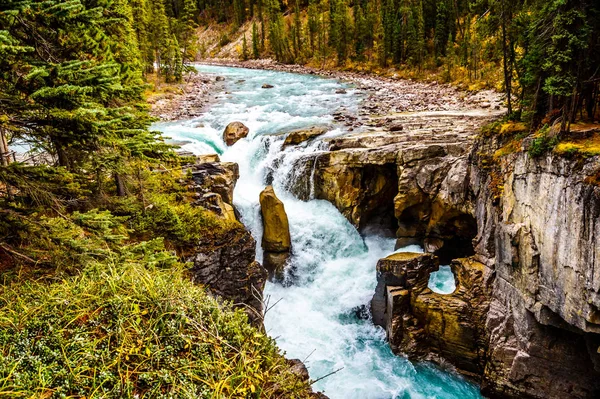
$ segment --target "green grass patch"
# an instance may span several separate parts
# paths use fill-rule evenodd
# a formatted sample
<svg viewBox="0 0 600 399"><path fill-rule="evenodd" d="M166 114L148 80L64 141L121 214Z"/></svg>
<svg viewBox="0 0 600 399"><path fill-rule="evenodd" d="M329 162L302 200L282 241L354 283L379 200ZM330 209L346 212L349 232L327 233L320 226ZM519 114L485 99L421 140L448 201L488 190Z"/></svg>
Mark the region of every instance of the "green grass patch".
<svg viewBox="0 0 600 399"><path fill-rule="evenodd" d="M169 254L162 251L158 242L128 248L125 254L101 263L93 263L79 275L49 284L41 282L21 282L3 286L0 295L0 397L27 398L267 398L275 397L300 398L309 396L309 385L290 372L273 341L262 332L250 326L244 313L219 304L185 276L183 265L173 264Z"/></svg>

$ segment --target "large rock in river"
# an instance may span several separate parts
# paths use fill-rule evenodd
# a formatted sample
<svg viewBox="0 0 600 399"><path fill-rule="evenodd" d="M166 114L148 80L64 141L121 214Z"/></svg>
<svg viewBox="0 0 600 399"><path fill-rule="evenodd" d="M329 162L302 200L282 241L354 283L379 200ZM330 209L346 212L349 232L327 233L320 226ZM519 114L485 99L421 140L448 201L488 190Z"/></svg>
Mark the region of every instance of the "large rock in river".
<svg viewBox="0 0 600 399"><path fill-rule="evenodd" d="M291 245L291 239L289 229L289 222L282 202L276 196L272 186L268 186L260 193L260 200L263 228L262 247L265 252L265 265L271 276L281 277L284 266L289 256Z"/></svg>
<svg viewBox="0 0 600 399"><path fill-rule="evenodd" d="M223 139L228 147L234 144L242 138L246 138L249 132L249 128L244 125L243 123L239 122L233 122L228 124L224 131L223 135Z"/></svg>

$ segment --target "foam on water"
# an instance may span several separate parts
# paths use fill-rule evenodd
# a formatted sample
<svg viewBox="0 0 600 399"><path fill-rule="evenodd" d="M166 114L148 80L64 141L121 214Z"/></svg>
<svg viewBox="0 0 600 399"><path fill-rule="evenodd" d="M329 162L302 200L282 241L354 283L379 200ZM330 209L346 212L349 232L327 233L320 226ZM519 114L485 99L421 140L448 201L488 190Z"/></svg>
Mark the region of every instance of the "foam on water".
<svg viewBox="0 0 600 399"><path fill-rule="evenodd" d="M277 194L284 203L289 219L293 251L286 284L267 283L265 294L271 304L280 301L266 314L265 327L289 358L305 359L313 380L339 369L339 371L317 382L314 387L324 391L331 399L452 398L481 398L477 388L460 377L427 363L413 364L403 357L393 355L386 341L383 329L375 326L363 316L376 286L375 267L377 260L393 252L394 240L375 236L361 237L354 227L330 203L320 200L300 201L289 192L292 183L303 175L312 171L312 163L307 170L301 167L303 156L323 151L320 141L282 150L283 137L276 135L292 129L334 123L331 114L341 107L355 111L360 97L353 89L334 80L296 74L207 66L199 66L202 72L226 76L228 94L220 93L211 110L197 119L154 125L174 139L189 142L182 147L197 154L218 152L223 160L237 162L240 166L240 177L234 193L234 201L242 216L242 220L260 244L262 231L258 198L269 176ZM238 120L250 127L250 135L230 147L224 145L221 134L227 123ZM343 134L343 128L338 126L328 136ZM420 251L420 247L406 247L399 251ZM265 82L274 85L273 89L260 89ZM349 94L334 94L339 88L345 88ZM262 249L257 245L257 258L262 258Z"/></svg>

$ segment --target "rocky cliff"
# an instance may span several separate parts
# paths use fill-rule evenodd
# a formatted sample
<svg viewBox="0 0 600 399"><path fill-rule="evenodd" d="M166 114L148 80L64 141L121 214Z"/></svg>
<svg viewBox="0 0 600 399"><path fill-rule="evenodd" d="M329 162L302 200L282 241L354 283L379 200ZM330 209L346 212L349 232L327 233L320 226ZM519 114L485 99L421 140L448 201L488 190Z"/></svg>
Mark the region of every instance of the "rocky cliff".
<svg viewBox="0 0 600 399"><path fill-rule="evenodd" d="M300 197L308 197L307 187L312 184L315 197L329 200L359 229L375 224L384 229L394 229L400 245L419 243L445 261L460 258L451 264L459 287L453 295L438 295L423 287L424 277L414 280L384 278L379 265L382 314L372 316L388 329L388 336L394 350L419 358L447 359L482 383L482 392L491 397L542 398L591 398L600 396L600 188L594 178L600 171L600 158L570 159L552 153L535 159L520 148L509 152L499 151L507 140L478 134L480 127L491 118L476 114L461 116L432 112L397 116L396 121L403 129L374 130L327 140L328 150L303 160L306 170L313 170L314 181L298 180L293 187ZM430 272L436 268L431 265L422 269Z"/></svg>
<svg viewBox="0 0 600 399"><path fill-rule="evenodd" d="M230 223L230 228L211 236L206 236L200 241L187 261L193 264L191 270L194 281L204 285L215 295L233 302L234 306L241 307L245 309L252 323L262 326L262 313L263 307L262 296L267 274L263 266L255 260L256 242L248 230L237 220L232 202L234 188L239 176L238 165L234 163L220 162L216 156L214 159L199 158L197 163L186 168L193 178L189 188L195 195L195 203L213 211Z"/></svg>

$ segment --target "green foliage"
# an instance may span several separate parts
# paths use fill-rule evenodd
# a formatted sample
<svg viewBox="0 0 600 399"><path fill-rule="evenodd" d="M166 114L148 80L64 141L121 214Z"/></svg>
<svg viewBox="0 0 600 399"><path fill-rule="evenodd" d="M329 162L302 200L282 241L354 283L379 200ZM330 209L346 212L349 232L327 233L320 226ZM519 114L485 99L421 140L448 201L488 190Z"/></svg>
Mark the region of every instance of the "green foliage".
<svg viewBox="0 0 600 399"><path fill-rule="evenodd" d="M172 257L161 248L160 242L149 242L130 247L119 256L102 263L93 262L80 275L49 284L39 282L19 283L4 286L0 296L0 396L17 398L44 397L132 398L137 397L170 398L198 398L231 397L263 398L280 397L295 398L308 397L309 386L289 371L282 356L271 339L249 325L243 311L234 311L206 295L202 288L191 283L184 273L184 268L173 261Z"/></svg>
<svg viewBox="0 0 600 399"><path fill-rule="evenodd" d="M260 45L258 29L256 22L253 22L252 27L252 54L254 59L258 59L260 55Z"/></svg>
<svg viewBox="0 0 600 399"><path fill-rule="evenodd" d="M533 157L538 157L543 155L547 153L553 149L558 143L558 137L548 137L547 133L548 129L546 128L541 130L539 135L533 139L528 149L528 153Z"/></svg>

